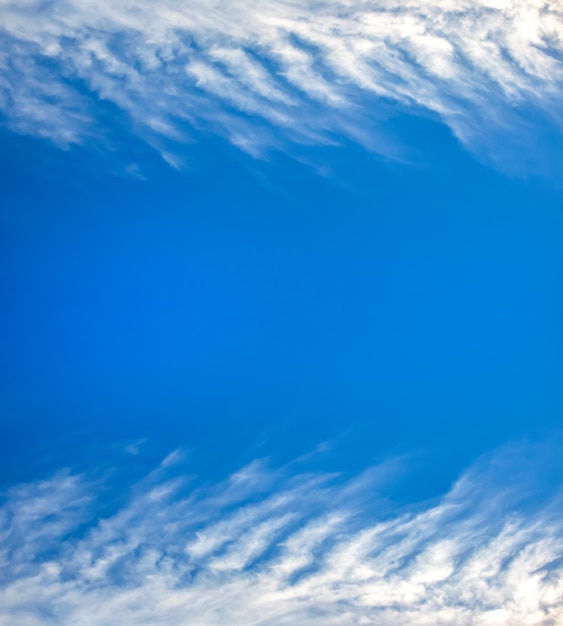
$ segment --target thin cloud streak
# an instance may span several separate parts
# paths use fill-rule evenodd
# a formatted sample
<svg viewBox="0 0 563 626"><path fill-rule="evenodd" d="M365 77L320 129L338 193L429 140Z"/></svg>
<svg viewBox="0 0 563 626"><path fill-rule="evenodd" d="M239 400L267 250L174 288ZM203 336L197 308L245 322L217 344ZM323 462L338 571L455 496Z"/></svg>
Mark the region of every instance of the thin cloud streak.
<svg viewBox="0 0 563 626"><path fill-rule="evenodd" d="M394 150L381 138L386 118L397 111L437 115L465 145L488 158L506 159L512 146L503 151L500 138L526 142L535 136L524 111L531 109L559 132L563 124L560 108L563 92L563 5L560 0L545 3L534 0L383 0L377 3L356 0L304 1L245 0L123 1L46 0L0 1L0 35L4 52L0 59L0 108L6 124L15 131L48 137L62 145L92 141L100 131L94 120L99 117L97 98L124 112L132 130L166 155L171 142L181 146L195 133L217 133L257 157L266 150L294 144L332 143L338 135L390 156Z"/></svg>
<svg viewBox="0 0 563 626"><path fill-rule="evenodd" d="M555 626L563 622L563 522L561 488L539 498L534 476L545 467L542 452L523 446L509 448L476 464L440 499L398 510L382 497L381 478L394 469L388 465L347 482L337 475L295 474L295 467L274 471L256 462L217 486L194 488L170 459L149 476L131 488L131 498L110 515L96 520L95 494L103 485L84 476L64 472L47 481L19 486L6 493L0 513L0 625L121 626L145 624L186 625L359 625L440 624L456 626L523 625Z"/></svg>

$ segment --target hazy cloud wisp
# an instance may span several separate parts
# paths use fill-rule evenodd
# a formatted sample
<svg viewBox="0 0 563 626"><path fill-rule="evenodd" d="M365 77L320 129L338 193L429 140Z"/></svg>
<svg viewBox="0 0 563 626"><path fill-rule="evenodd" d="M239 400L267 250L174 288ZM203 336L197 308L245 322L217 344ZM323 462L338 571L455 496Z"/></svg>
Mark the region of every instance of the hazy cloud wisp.
<svg viewBox="0 0 563 626"><path fill-rule="evenodd" d="M203 625L369 625L386 626L439 624L455 626L556 626L563 623L563 521L560 491L538 500L529 481L533 466L525 463L526 449L501 454L475 465L441 500L394 511L376 498L378 486L365 477L347 482L336 476L269 471L257 462L217 486L193 489L179 475L167 476L173 464L166 463L131 489L131 497L114 512L97 521L94 494L101 487L85 477L62 472L50 480L14 488L5 495L0 514L0 624L76 626Z"/></svg>
<svg viewBox="0 0 563 626"><path fill-rule="evenodd" d="M28 0L24 2L0 1L0 77L0 108L6 124L15 131L48 137L62 144L86 142L99 131L99 111L91 95L124 111L133 130L167 156L166 145L188 141L193 130L218 133L252 154L291 143L329 143L340 135L383 153L393 151L376 132L390 111L430 112L444 121L464 144L495 159L499 136L522 136L523 141L534 135L521 111L529 107L561 131L563 84L563 4L558 0L548 3L531 0L385 0L376 3L354 0L291 1L249 0L127 0L117 3L110 0Z"/></svg>

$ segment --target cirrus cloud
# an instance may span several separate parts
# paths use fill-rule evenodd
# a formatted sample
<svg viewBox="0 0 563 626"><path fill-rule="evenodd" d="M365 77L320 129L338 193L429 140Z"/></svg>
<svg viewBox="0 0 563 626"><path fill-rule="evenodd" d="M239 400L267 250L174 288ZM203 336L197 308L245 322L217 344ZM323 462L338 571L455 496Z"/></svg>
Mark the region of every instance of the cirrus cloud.
<svg viewBox="0 0 563 626"><path fill-rule="evenodd" d="M557 626L563 619L563 526L561 491L550 489L540 496L532 476L546 465L541 453L519 445L474 464L441 499L398 509L378 495L392 466L385 464L358 478L346 480L336 475L296 473L296 466L273 471L257 461L218 485L194 488L175 466L176 458L165 462L155 471L130 489L130 495L110 513L97 520L96 493L108 493L101 480L64 471L51 479L12 488L5 496L0 513L0 625L119 626L162 623L168 626L199 625L376 625L380 626L441 624L454 626L523 625Z"/></svg>
<svg viewBox="0 0 563 626"><path fill-rule="evenodd" d="M101 129L99 101L121 110L131 130L150 143L174 164L173 150L200 132L217 133L255 156L270 148L296 144L335 143L339 137L361 143L373 150L393 156L393 148L382 136L386 118L398 111L437 115L465 145L487 158L506 160L514 146L535 141L538 127L529 116L540 116L558 134L563 123L559 105L563 96L563 4L558 0L548 3L530 0L383 0L376 3L360 0L329 0L297 2L293 0L181 0L123 0L54 0L1 1L0 5L2 53L0 57L0 108L6 125L17 132L45 136L63 145L93 141Z"/></svg>

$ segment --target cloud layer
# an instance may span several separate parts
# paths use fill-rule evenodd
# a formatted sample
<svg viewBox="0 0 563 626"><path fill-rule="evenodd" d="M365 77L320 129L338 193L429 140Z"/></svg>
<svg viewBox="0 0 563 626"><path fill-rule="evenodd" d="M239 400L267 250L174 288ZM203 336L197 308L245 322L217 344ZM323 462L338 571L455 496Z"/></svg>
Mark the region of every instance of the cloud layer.
<svg viewBox="0 0 563 626"><path fill-rule="evenodd" d="M218 133L252 154L291 143L331 143L337 136L361 143L374 150L392 155L393 147L383 138L384 120L398 110L438 115L466 145L490 158L502 152L499 139L516 136L525 143L537 134L528 114L532 111L560 131L563 123L560 104L563 96L563 4L558 0L547 3L536 0L384 0L374 3L361 0L181 0L95 0L1 0L0 5L0 108L6 124L14 131L47 137L61 144L92 142L105 129L99 102L122 111L132 130L174 162L170 146L184 144L197 132Z"/></svg>
<svg viewBox="0 0 563 626"><path fill-rule="evenodd" d="M263 463L254 463L219 484L191 489L172 456L154 472L118 496L122 503L101 516L99 502L108 499L108 482L63 471L50 480L15 487L6 494L0 513L0 625L136 626L156 623L168 626L329 625L440 625L449 626L527 625L556 626L563 623L563 525L561 491L546 491L545 475L534 483L542 455L523 447L508 449L473 466L442 499L397 510L378 494L391 466L383 465L347 482L337 475L296 473L296 467L269 471Z"/></svg>

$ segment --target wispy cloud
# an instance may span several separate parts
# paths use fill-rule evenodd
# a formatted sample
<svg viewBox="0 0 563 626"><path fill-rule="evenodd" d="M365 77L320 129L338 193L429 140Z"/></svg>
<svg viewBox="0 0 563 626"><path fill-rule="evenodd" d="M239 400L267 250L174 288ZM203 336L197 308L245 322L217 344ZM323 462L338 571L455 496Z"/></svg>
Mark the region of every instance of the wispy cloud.
<svg viewBox="0 0 563 626"><path fill-rule="evenodd" d="M541 454L524 446L507 449L474 465L441 499L400 509L377 497L378 485L368 478L386 474L387 467L348 482L337 475L295 474L295 468L273 471L256 462L218 485L190 489L171 459L131 489L127 502L101 519L96 519L102 483L63 472L50 480L16 487L6 494L0 513L0 624L76 626L162 624L170 625L347 625L359 624L396 625L557 625L563 623L563 513L560 488L546 490L545 475L535 482L533 477L547 465Z"/></svg>
<svg viewBox="0 0 563 626"><path fill-rule="evenodd" d="M8 125L15 131L46 136L64 145L91 140L99 113L96 98L122 110L132 130L165 154L168 142L184 143L194 131L218 133L252 154L261 154L265 148L301 143L331 142L340 135L383 153L392 152L377 130L385 127L384 119L396 110L437 115L467 146L490 158L508 158L499 140L517 137L524 143L535 136L525 111L532 111L559 132L563 123L560 104L563 96L563 4L558 0L548 3L529 0L383 0L377 3L360 0L254 0L123 0L54 0L1 1L0 108Z"/></svg>

